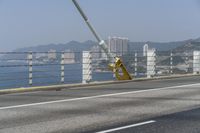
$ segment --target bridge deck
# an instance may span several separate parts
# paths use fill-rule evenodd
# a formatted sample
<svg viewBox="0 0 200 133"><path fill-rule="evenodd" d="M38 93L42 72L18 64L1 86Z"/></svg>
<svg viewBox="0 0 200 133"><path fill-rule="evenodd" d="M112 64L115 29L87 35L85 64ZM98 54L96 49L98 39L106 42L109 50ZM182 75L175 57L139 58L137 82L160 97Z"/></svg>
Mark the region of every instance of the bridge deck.
<svg viewBox="0 0 200 133"><path fill-rule="evenodd" d="M200 113L199 109L200 107L200 77L186 77L184 78L179 78L171 80L161 80L138 82L108 85L104 85L96 87L74 88L58 91L53 91L37 92L16 94L4 95L0 96L0 133L9 133L7 132L17 133L38 132L36 133L53 132L96 132L103 131L107 132L111 129L116 129L120 127L126 127L126 126L143 122L154 121L154 123L150 123L146 125L136 126L117 130L113 132L158 132L163 131L167 132L168 127L175 127L172 132L185 131L200 132L200 120L196 118L200 116L194 117L195 112ZM188 122L192 125L192 128L185 126ZM182 111L192 110L197 109L194 111L184 112ZM185 122L185 124L180 124L180 121ZM174 114L166 117L169 114ZM187 121L186 118L190 119Z"/></svg>

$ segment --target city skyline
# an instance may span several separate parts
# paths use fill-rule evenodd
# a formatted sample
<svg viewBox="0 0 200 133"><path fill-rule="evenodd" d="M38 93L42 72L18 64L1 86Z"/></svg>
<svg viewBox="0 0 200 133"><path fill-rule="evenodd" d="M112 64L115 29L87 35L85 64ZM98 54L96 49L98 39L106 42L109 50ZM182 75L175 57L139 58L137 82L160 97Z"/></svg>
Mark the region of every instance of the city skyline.
<svg viewBox="0 0 200 133"><path fill-rule="evenodd" d="M81 1L79 0L81 5L99 34L105 39L109 36L125 36L131 41L156 41L163 42L184 40L194 38L198 38L200 35L200 31L198 28L200 21L200 4L198 0L190 0L192 1L184 0L171 0L167 1L159 0L148 1L142 0L128 0L124 1L120 0L109 0L111 1L101 0L93 1L89 0ZM0 0L0 43L1 47L0 51L10 51L18 48L42 45L53 43L65 43L74 40L78 41L95 40L70 0L44 0L42 1L38 0L30 1L20 0L16 1L8 0Z"/></svg>

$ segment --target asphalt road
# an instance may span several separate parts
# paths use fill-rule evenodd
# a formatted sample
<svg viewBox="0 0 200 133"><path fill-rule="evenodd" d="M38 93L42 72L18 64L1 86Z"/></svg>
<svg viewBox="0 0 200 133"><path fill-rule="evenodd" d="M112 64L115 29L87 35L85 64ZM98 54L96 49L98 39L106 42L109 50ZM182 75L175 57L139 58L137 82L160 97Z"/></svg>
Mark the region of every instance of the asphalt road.
<svg viewBox="0 0 200 133"><path fill-rule="evenodd" d="M170 132L181 133L200 133L200 77L186 77L184 78L180 78L169 80L162 80L148 81L125 83L121 84L105 85L93 87L75 88L70 88L60 91L50 91L3 95L0 96L0 133L61 133L98 132L103 133L112 132L123 133L127 132L134 133L166 133Z"/></svg>
<svg viewBox="0 0 200 133"><path fill-rule="evenodd" d="M154 122L140 126L129 128L124 129L116 131L114 132L117 133L199 133L200 131L200 108L196 109L190 110L189 111L185 111L168 115L160 117L154 118L152 118ZM151 120L146 120L149 121Z"/></svg>

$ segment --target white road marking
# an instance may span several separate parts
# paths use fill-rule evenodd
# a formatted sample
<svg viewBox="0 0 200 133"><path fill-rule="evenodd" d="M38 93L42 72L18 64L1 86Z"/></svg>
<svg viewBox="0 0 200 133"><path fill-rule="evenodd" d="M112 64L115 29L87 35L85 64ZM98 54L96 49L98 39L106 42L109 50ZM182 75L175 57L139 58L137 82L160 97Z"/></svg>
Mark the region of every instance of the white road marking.
<svg viewBox="0 0 200 133"><path fill-rule="evenodd" d="M108 133L121 130L130 128L135 127L136 127L149 124L157 122L153 120L149 121L148 121L135 124L130 125L117 128L106 130L98 132L95 133Z"/></svg>
<svg viewBox="0 0 200 133"><path fill-rule="evenodd" d="M84 97L69 99L58 100L52 101L43 102L35 103L27 104L17 105L4 107L0 107L0 110L12 109L17 108L21 108L25 107L36 106L50 104L58 103L67 102L76 101L85 100L99 98L107 97L116 96L122 95L133 94L147 92L154 91L167 90L165 89L180 88L184 87L199 86L200 84L200 83L196 83L198 84L190 84L186 85L174 86L169 87L157 88L145 90L133 91L126 92L116 93L110 94L98 95L94 96Z"/></svg>

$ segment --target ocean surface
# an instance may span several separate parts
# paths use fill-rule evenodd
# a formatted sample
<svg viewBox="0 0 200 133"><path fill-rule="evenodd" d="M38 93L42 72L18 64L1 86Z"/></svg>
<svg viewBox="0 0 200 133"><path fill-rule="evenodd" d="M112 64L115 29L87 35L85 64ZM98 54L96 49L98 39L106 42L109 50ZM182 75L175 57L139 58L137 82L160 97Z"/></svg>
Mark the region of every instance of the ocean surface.
<svg viewBox="0 0 200 133"><path fill-rule="evenodd" d="M82 81L82 65L80 64L67 64L69 65L65 65L65 82L61 84L61 74L60 69L61 71L60 65L51 65L37 66L33 66L33 84L30 86L37 86L63 84L81 83ZM30 87L28 78L29 78L28 66L7 67L2 67L2 65L1 64L0 71L0 89L4 89L20 87ZM111 72L93 72L92 77L92 81L99 81L114 80L113 75Z"/></svg>

